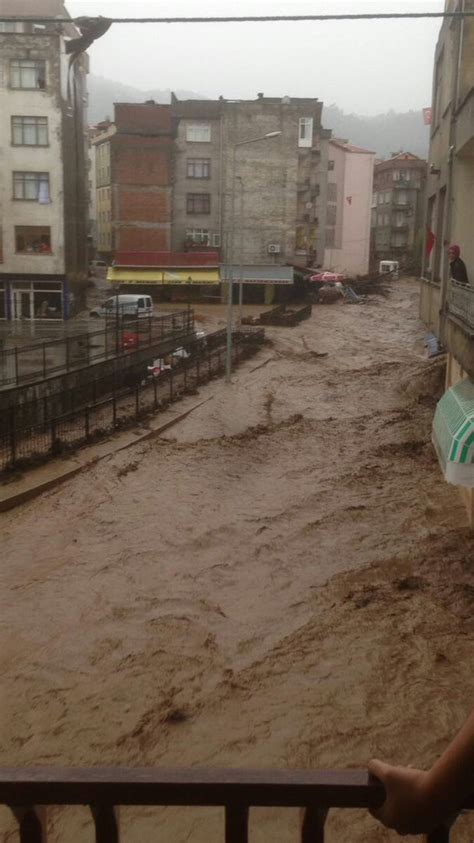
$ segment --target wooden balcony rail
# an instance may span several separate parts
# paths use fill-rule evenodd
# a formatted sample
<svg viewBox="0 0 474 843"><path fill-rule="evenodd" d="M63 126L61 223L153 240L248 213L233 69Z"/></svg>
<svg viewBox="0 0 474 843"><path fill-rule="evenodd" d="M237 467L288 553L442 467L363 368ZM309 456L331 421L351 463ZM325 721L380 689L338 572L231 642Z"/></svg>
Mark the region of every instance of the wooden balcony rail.
<svg viewBox="0 0 474 843"><path fill-rule="evenodd" d="M384 787L364 770L319 770L310 771L238 769L63 768L44 767L40 768L0 768L0 802L11 809L17 819L21 843L47 843L47 805L90 805L97 843L119 843L120 837L117 806L221 806L225 808L225 843L248 843L248 828L249 810L253 807L300 807L305 809L300 838L301 843L323 843L325 821L329 808L366 808L380 805L384 798ZM448 843L450 828L441 828L429 836L429 843Z"/></svg>

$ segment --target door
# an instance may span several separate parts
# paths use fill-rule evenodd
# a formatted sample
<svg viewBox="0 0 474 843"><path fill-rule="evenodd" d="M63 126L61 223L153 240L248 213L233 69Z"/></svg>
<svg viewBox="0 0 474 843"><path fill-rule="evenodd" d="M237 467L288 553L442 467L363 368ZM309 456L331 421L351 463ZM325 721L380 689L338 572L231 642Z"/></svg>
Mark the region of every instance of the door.
<svg viewBox="0 0 474 843"><path fill-rule="evenodd" d="M13 290L12 297L12 319L17 320L25 319L29 320L33 318L33 294L31 291L17 290Z"/></svg>

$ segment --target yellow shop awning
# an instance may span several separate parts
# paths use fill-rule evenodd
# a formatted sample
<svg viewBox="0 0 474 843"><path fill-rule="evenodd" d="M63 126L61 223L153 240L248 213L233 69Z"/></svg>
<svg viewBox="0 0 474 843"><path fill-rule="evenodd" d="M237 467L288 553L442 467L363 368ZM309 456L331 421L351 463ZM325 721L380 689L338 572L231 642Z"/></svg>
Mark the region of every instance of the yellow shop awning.
<svg viewBox="0 0 474 843"><path fill-rule="evenodd" d="M145 269L139 268L110 267L107 274L107 280L113 284L131 284L170 285L198 285L202 284L215 285L220 283L220 274L218 269L203 269L191 267L186 269L175 269L169 270L162 268Z"/></svg>

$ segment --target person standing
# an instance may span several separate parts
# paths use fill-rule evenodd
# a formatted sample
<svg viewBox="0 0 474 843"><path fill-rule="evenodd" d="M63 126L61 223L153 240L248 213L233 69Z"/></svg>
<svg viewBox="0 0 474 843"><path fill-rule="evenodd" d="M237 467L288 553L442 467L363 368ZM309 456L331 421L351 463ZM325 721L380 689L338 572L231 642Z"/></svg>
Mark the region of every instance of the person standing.
<svg viewBox="0 0 474 843"><path fill-rule="evenodd" d="M448 252L450 268L450 278L463 285L468 286L469 282L466 267L464 262L460 256L460 247L453 243L449 248Z"/></svg>

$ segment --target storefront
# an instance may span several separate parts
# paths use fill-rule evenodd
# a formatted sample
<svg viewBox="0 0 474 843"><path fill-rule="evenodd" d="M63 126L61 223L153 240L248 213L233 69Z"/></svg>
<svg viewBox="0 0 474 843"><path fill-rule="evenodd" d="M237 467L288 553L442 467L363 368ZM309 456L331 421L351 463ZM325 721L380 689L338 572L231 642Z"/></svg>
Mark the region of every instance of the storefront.
<svg viewBox="0 0 474 843"><path fill-rule="evenodd" d="M16 321L56 320L67 318L68 300L66 284L65 280L33 280L29 279L21 280L10 280L0 280L0 319Z"/></svg>

